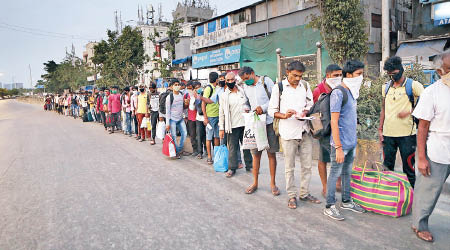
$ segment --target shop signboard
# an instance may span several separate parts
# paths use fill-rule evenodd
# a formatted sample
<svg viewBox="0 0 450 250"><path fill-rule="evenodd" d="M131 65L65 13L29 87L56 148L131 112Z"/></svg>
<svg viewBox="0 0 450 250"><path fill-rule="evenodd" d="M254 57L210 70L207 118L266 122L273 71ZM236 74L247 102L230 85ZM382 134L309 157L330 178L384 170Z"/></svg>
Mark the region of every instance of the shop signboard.
<svg viewBox="0 0 450 250"><path fill-rule="evenodd" d="M238 46L233 46L219 49L202 53L192 55L192 68L201 68L219 65L232 63L239 62L240 58L240 45L236 45Z"/></svg>

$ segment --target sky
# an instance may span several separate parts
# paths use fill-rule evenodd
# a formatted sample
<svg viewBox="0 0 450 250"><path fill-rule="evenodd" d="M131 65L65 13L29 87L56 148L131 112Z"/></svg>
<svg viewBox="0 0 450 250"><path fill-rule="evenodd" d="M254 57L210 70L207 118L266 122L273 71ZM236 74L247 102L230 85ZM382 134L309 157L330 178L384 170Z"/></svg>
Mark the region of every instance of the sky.
<svg viewBox="0 0 450 250"><path fill-rule="evenodd" d="M140 4L145 11L145 6L152 4L156 10L158 5L162 2L163 16L166 20L171 21L172 17L171 13L179 1L171 0L151 0L147 1L137 0L22 0L0 0L1 4L0 13L0 83L22 82L25 88L30 88L30 67L33 87L43 74L45 74L43 63L52 60L56 62L61 62L65 55L66 48L70 52L73 43L77 57L81 57L87 42L92 41L99 41L106 38L106 29L114 29L114 11L120 11L124 26L127 20L137 20L137 9ZM209 0L212 7L217 9L218 15L228 12L253 3L258 0L237 0L233 1Z"/></svg>

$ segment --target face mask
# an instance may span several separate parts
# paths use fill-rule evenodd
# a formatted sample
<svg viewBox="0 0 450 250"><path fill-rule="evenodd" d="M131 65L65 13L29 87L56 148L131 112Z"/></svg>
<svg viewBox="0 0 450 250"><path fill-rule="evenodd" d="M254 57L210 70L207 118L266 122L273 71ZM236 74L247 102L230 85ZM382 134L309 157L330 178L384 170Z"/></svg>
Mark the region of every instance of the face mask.
<svg viewBox="0 0 450 250"><path fill-rule="evenodd" d="M145 90L146 89L141 88L140 91L141 92L143 93Z"/></svg>
<svg viewBox="0 0 450 250"><path fill-rule="evenodd" d="M391 80L395 82L399 81L401 78L403 74L404 70L402 67L399 72L395 74L390 76Z"/></svg>
<svg viewBox="0 0 450 250"><path fill-rule="evenodd" d="M116 91L112 91L113 94L116 94L118 92Z"/></svg>
<svg viewBox="0 0 450 250"><path fill-rule="evenodd" d="M359 77L351 78L343 78L343 81L348 88L349 88L351 93L354 98L354 99L358 99L359 95L359 91L363 81L363 77L361 74Z"/></svg>
<svg viewBox="0 0 450 250"><path fill-rule="evenodd" d="M443 83L449 87L450 87L450 72L449 72L445 75L441 76L441 79ZM443 69L442 71L444 72Z"/></svg>
<svg viewBox="0 0 450 250"><path fill-rule="evenodd" d="M255 80L253 79L249 79L244 81L246 85L250 86L254 84Z"/></svg>
<svg viewBox="0 0 450 250"><path fill-rule="evenodd" d="M326 78L326 82L328 86L332 89L333 89L338 86L342 83L342 77L337 77L335 78Z"/></svg>
<svg viewBox="0 0 450 250"><path fill-rule="evenodd" d="M201 94L203 90L200 88L197 90L198 95L199 94Z"/></svg>
<svg viewBox="0 0 450 250"><path fill-rule="evenodd" d="M177 92L179 92L181 88L181 86L173 86L173 90Z"/></svg>
<svg viewBox="0 0 450 250"><path fill-rule="evenodd" d="M226 83L225 81L219 81L219 85L220 87L224 87Z"/></svg>
<svg viewBox="0 0 450 250"><path fill-rule="evenodd" d="M235 86L236 82L235 81L233 82L227 82L226 85L227 85L229 89L233 89Z"/></svg>

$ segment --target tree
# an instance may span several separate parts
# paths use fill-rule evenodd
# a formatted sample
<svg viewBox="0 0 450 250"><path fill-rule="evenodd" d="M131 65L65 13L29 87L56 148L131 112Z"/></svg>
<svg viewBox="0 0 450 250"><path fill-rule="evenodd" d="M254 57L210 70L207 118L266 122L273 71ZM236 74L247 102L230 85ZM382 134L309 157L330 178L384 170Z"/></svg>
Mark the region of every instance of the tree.
<svg viewBox="0 0 450 250"><path fill-rule="evenodd" d="M320 11L320 16L315 16L311 22L310 27L319 29L322 37L328 50L329 54L333 61L342 65L346 61L350 59L361 59L368 53L368 36L365 30L367 23L364 19L362 7L359 0L317 0Z"/></svg>
<svg viewBox="0 0 450 250"><path fill-rule="evenodd" d="M83 61L74 54L70 53L67 53L63 61L59 64L52 60L44 63L44 68L47 73L41 76L45 81L38 81L38 85L44 85L46 91L51 92L61 92L65 89L69 89L76 90L87 83L87 77L92 74Z"/></svg>
<svg viewBox="0 0 450 250"><path fill-rule="evenodd" d="M142 34L139 29L126 26L120 35L117 32L109 30L107 31L108 39L102 41L94 47L94 56L92 60L94 64L98 65L99 70L102 78L98 83L99 85L110 86L117 85L122 87L125 86L134 85L137 83L137 79L142 70L144 64L148 59L145 54Z"/></svg>
<svg viewBox="0 0 450 250"><path fill-rule="evenodd" d="M164 48L168 51L169 58L158 57L158 52L156 51L153 56L153 61L158 65L151 71L159 71L162 77L171 77L171 74L174 68L171 63L172 60L176 59L176 52L175 47L180 41L180 36L182 32L180 24L183 22L183 19L174 18L174 20L169 26L167 33L168 43L166 43ZM153 43L156 49L157 42L157 38L160 38L160 35L156 28L154 30L154 34L149 36L149 40Z"/></svg>

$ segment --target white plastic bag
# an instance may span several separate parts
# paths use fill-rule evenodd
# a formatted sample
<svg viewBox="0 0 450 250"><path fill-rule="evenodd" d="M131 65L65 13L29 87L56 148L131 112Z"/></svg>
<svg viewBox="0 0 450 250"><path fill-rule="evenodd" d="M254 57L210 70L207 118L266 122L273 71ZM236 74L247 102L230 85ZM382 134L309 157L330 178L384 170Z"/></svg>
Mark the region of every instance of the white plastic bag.
<svg viewBox="0 0 450 250"><path fill-rule="evenodd" d="M256 149L257 147L255 135L254 130L254 125L255 117L254 119L255 112L250 112L252 113L243 113L243 114L245 121L245 127L244 132L242 145L242 149Z"/></svg>
<svg viewBox="0 0 450 250"><path fill-rule="evenodd" d="M140 128L147 128L147 117L143 117Z"/></svg>
<svg viewBox="0 0 450 250"><path fill-rule="evenodd" d="M258 151L262 151L269 148L266 126L266 116L265 114L259 115L254 114L254 129L256 142L258 150Z"/></svg>
<svg viewBox="0 0 450 250"><path fill-rule="evenodd" d="M165 134L166 126L164 121L160 121L157 123L156 130L156 137L161 140L163 140L165 136Z"/></svg>

